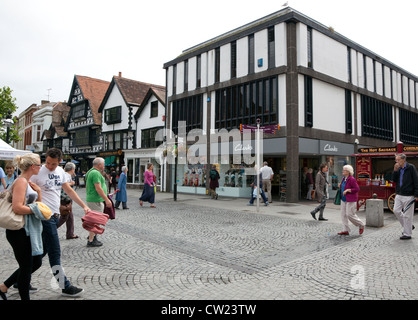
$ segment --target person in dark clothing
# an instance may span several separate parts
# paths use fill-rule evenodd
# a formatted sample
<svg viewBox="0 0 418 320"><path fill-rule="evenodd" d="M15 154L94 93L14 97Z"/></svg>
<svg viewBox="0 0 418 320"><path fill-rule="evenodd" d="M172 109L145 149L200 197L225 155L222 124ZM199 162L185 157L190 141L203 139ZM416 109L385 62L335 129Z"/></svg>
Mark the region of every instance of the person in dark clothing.
<svg viewBox="0 0 418 320"><path fill-rule="evenodd" d="M216 188L220 187L219 186L219 181L220 177L219 173L216 169L216 167L217 166L213 165L209 175L210 180L209 189L211 199L218 199L218 195L216 192Z"/></svg>
<svg viewBox="0 0 418 320"><path fill-rule="evenodd" d="M118 183L117 178L117 174L114 167L113 169L112 167L110 175L111 179L109 186L109 193L111 193L112 185L114 189L115 192L117 189L117 185Z"/></svg>
<svg viewBox="0 0 418 320"><path fill-rule="evenodd" d="M403 232L400 238L402 240L409 240L412 236L413 225L414 205L412 204L409 209L405 210L408 205L415 200L418 201L418 175L416 167L413 164L407 163L405 154L399 154L395 156L394 171L392 175L392 179L396 184L396 188L395 190L396 194L394 206L393 210L400 223L403 228Z"/></svg>

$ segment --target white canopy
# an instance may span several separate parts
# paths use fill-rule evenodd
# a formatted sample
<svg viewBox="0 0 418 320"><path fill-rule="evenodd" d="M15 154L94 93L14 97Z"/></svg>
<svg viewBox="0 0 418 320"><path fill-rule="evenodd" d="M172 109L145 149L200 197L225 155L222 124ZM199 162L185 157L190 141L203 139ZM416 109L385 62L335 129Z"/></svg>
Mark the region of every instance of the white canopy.
<svg viewBox="0 0 418 320"><path fill-rule="evenodd" d="M13 160L16 155L23 155L29 153L31 153L31 151L19 150L14 148L1 139L0 140L0 160Z"/></svg>

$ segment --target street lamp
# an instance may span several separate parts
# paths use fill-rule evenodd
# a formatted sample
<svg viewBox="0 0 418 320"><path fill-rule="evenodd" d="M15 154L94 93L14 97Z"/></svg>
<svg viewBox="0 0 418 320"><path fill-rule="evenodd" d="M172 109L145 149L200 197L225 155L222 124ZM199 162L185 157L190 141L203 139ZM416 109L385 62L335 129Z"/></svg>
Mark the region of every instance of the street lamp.
<svg viewBox="0 0 418 320"><path fill-rule="evenodd" d="M9 139L10 129L14 124L14 121L12 120L11 111L9 110L5 120L4 119L4 124L7 128L6 135L6 143L10 144L9 143Z"/></svg>

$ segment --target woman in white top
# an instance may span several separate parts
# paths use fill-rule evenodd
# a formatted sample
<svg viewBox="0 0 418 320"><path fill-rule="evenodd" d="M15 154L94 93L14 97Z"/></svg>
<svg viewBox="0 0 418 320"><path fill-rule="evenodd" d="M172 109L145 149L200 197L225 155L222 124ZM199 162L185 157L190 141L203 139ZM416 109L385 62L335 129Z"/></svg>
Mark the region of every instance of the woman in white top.
<svg viewBox="0 0 418 320"><path fill-rule="evenodd" d="M36 256L32 256L31 244L30 237L26 235L25 227L19 230L6 230L6 238L11 245L16 259L18 263L19 267L4 283L0 284L0 299L7 300L6 293L8 288L14 284L17 283L21 300L30 300L29 293L31 274L38 269L39 269L42 263L42 255ZM12 187L13 188L12 209L15 214L26 215L32 214L31 209L26 205L37 201L41 201L41 190L39 186L29 181L32 175L37 175L41 166L39 154L32 153L21 156L16 156L13 163L23 172L15 181Z"/></svg>

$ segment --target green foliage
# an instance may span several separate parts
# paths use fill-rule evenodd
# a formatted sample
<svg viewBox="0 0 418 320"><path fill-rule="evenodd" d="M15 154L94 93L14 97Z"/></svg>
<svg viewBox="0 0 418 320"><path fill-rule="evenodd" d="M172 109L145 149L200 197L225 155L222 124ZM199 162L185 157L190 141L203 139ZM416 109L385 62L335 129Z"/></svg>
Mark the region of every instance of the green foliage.
<svg viewBox="0 0 418 320"><path fill-rule="evenodd" d="M5 86L2 88L0 88L0 129L1 127L0 134L0 139L6 140L7 131L7 127L4 125L4 121L10 113L10 117L17 109L16 103L16 99L12 95L12 91L9 87ZM15 121L15 125L9 129L9 142L13 141L17 141L21 140L18 134L18 129Z"/></svg>

